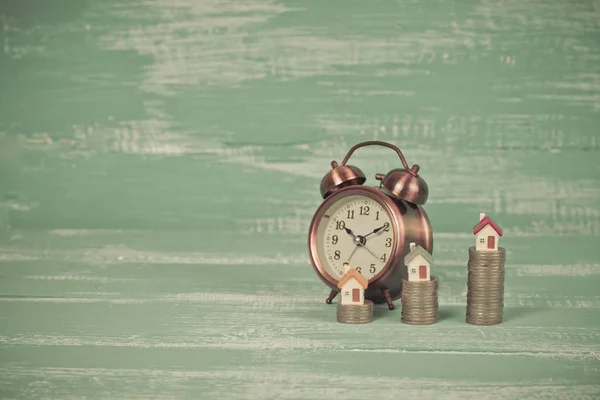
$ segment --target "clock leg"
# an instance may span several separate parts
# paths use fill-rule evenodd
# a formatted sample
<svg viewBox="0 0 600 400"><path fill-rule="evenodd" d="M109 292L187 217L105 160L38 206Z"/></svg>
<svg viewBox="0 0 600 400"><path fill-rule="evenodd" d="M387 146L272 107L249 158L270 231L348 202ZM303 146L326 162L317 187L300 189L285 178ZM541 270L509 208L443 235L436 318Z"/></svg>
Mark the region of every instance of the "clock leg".
<svg viewBox="0 0 600 400"><path fill-rule="evenodd" d="M331 291L326 301L327 304L331 304L333 299L335 298L338 293L339 292L335 290L331 290Z"/></svg>
<svg viewBox="0 0 600 400"><path fill-rule="evenodd" d="M389 310L394 310L395 306L392 301L391 296L388 289L387 288L383 288L385 289L382 289L382 292L388 305Z"/></svg>

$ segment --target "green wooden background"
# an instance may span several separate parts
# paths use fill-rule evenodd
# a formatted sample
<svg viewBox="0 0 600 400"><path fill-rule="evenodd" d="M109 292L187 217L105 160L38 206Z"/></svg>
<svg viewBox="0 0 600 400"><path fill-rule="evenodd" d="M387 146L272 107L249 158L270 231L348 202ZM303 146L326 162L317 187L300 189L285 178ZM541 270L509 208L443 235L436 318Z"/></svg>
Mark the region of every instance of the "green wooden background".
<svg viewBox="0 0 600 400"><path fill-rule="evenodd" d="M600 398L600 4L599 0L332 1L218 0L1 0L0 5L0 397L16 399L225 398L247 399L550 398ZM419 163L431 191L426 210L435 231L434 272L440 279L440 323L425 327L403 325L398 311L377 310L374 323L352 327L335 322L335 307L323 304L328 291L309 267L306 245L307 224L320 201L318 186L332 159L340 160L352 144L374 138L400 145L410 163ZM501 243L507 249L505 323L481 328L465 324L466 265L472 227L484 210L506 230ZM374 185L374 174L400 166L392 151L362 148L353 159Z"/></svg>

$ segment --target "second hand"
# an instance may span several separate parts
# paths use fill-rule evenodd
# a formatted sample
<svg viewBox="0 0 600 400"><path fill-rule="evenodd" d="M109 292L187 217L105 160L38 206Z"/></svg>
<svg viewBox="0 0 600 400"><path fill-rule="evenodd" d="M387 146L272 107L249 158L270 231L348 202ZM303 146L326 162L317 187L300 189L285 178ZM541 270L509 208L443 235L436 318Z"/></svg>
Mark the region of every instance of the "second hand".
<svg viewBox="0 0 600 400"><path fill-rule="evenodd" d="M380 258L376 255L369 249L366 246L362 245L364 246L360 246L362 247L366 250L372 255L376 258L378 259Z"/></svg>
<svg viewBox="0 0 600 400"><path fill-rule="evenodd" d="M350 255L347 261L345 262L349 264L350 261L353 256L356 252L359 246L360 245L356 245L354 249Z"/></svg>

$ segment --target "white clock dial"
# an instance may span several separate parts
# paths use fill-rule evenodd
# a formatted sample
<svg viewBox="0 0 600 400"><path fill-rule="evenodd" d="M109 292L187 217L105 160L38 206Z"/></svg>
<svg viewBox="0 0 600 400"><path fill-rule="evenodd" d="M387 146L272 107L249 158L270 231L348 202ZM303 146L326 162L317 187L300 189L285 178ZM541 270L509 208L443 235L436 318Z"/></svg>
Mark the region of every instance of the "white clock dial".
<svg viewBox="0 0 600 400"><path fill-rule="evenodd" d="M350 268L354 268L366 278L370 279L380 273L389 261L394 244L391 218L385 208L373 198L361 195L347 196L332 204L325 212L319 224L316 241L319 257L324 267L331 277L338 279L344 274L344 264L348 263Z"/></svg>

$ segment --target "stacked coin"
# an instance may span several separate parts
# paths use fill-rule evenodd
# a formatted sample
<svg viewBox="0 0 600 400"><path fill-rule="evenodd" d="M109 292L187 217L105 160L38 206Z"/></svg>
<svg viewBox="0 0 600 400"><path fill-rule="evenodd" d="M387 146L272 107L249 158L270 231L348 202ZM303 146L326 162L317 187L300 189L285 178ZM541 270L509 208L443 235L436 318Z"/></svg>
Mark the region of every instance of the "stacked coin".
<svg viewBox="0 0 600 400"><path fill-rule="evenodd" d="M482 325L490 325L502 323L503 314L505 249L499 246L498 251L477 251L474 246L469 248L468 276L467 306L466 315L466 322L471 324Z"/></svg>
<svg viewBox="0 0 600 400"><path fill-rule="evenodd" d="M403 280L401 298L402 304L401 321L408 324L420 325L421 324L432 324L436 322L438 317L438 278L432 275L429 281L413 281Z"/></svg>
<svg viewBox="0 0 600 400"><path fill-rule="evenodd" d="M342 323L355 324L370 323L373 319L373 303L369 300L365 300L363 305L344 305L338 302L337 307L337 321Z"/></svg>

